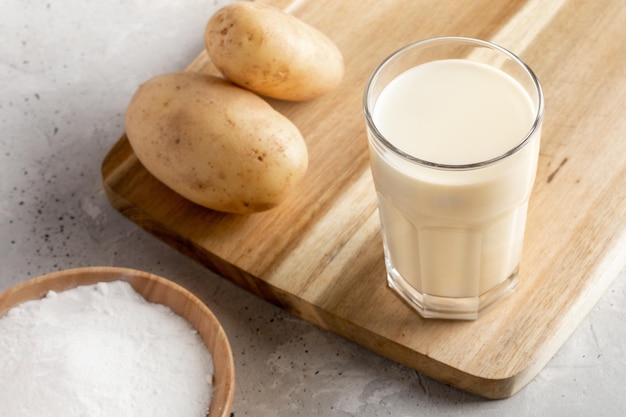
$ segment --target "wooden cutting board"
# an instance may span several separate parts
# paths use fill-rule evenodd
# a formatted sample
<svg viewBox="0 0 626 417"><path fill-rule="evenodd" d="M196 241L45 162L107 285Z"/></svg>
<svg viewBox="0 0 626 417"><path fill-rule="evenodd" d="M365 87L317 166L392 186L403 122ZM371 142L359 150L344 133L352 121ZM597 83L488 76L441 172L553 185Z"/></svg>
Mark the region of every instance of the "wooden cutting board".
<svg viewBox="0 0 626 417"><path fill-rule="evenodd" d="M124 136L107 154L102 166L104 187L113 206L141 227L243 287L302 318L445 383L490 399L512 396L540 371L578 325L626 262L626 51L619 41L626 36L626 10L620 0L597 2L571 0L494 2L490 0L443 2L431 0L395 1L359 0L268 0L328 34L344 53L347 74L341 88L326 96L306 103L270 102L278 110L293 120L305 136L310 154L310 168L304 180L286 203L268 212L243 216L220 214L189 203L155 180L138 162ZM519 54L536 72L545 90L546 110L537 181L531 198L520 286L508 300L475 322L438 321L421 319L386 287L376 199L369 171L366 134L360 105L366 80L381 60L398 48L415 40L442 35L464 35L493 41ZM187 70L213 72L214 68L203 51Z"/></svg>

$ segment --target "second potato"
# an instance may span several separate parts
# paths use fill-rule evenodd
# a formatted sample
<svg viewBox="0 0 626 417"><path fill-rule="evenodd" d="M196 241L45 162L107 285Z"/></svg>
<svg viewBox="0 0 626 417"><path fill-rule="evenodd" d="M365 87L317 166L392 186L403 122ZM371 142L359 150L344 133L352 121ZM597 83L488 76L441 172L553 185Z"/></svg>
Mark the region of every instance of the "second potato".
<svg viewBox="0 0 626 417"><path fill-rule="evenodd" d="M207 23L205 34L205 46L214 65L231 81L258 94L278 99L293 101L305 101L322 95L339 86L344 74L344 63L342 54L335 44L322 32L291 15L268 5L252 2L234 2L218 10Z"/></svg>

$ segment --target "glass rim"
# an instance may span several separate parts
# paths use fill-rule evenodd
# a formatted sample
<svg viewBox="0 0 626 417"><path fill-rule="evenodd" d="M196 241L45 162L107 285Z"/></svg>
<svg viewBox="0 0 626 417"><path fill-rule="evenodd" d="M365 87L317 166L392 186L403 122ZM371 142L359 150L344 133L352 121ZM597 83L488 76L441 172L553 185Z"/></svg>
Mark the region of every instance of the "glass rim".
<svg viewBox="0 0 626 417"><path fill-rule="evenodd" d="M385 58L375 69L370 76L365 88L362 105L366 122L373 136L388 149L405 160L424 166L446 170L469 170L489 166L518 152L527 145L538 130L542 123L544 110L544 102L543 91L538 79L530 67L519 57L507 49L491 42L470 37L454 36L435 37L413 42L397 50ZM442 42L453 41L482 46L499 52L519 65L529 77L537 92L537 108L533 123L521 142L507 151L497 156L481 161L462 164L449 164L433 162L410 155L389 142L379 130L374 122L368 103L368 98L373 85L384 68L395 58L409 50L430 43Z"/></svg>

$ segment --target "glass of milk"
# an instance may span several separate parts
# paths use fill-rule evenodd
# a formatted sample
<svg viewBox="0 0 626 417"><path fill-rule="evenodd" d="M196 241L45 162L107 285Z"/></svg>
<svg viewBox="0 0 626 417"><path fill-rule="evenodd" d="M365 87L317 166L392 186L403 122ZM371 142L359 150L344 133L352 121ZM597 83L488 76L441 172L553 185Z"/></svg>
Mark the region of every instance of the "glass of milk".
<svg viewBox="0 0 626 417"><path fill-rule="evenodd" d="M532 70L519 58L504 48L482 40L458 37L444 37L424 40L406 46L383 61L371 76L366 88L363 104L369 142L371 169L378 198L388 285L423 317L473 320L511 292L516 286L522 250L528 202L535 178L544 105L541 87Z"/></svg>

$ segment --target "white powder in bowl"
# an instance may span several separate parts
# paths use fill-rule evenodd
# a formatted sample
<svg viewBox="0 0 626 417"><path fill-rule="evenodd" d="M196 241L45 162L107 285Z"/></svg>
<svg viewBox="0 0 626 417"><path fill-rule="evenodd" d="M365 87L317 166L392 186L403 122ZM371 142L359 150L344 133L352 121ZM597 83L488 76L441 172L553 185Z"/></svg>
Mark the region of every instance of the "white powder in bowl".
<svg viewBox="0 0 626 417"><path fill-rule="evenodd" d="M97 417L102 416L203 417L207 415L212 393L213 360L199 335L188 322L163 305L148 303L127 282L117 281L79 287L59 293L51 292L43 299L26 302L8 311L0 320L0 417Z"/></svg>

